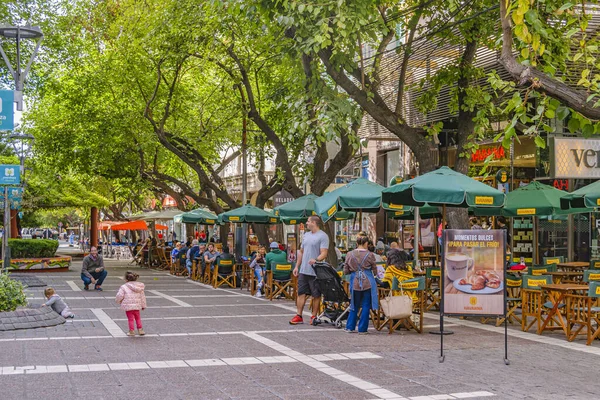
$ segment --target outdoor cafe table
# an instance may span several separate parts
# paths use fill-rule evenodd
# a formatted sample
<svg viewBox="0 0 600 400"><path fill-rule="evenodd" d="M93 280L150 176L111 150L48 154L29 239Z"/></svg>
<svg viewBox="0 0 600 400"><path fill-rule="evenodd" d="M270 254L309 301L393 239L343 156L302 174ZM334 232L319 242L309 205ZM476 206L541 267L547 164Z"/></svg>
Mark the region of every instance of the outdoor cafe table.
<svg viewBox="0 0 600 400"><path fill-rule="evenodd" d="M585 269L589 268L590 262L585 262L578 261L574 262L567 262L559 263L557 264L557 268L562 270L565 271L582 271Z"/></svg>
<svg viewBox="0 0 600 400"><path fill-rule="evenodd" d="M554 283L558 284L565 283L578 283L582 281L584 273L583 271L557 271L555 272L546 272L545 274L552 276Z"/></svg>
<svg viewBox="0 0 600 400"><path fill-rule="evenodd" d="M536 333L540 334L545 330L562 329L567 336L567 328L565 320L559 310L559 306L564 303L566 294L571 292L586 291L588 290L588 285L570 284L551 284L541 286L542 291L547 293L549 301L552 303L552 308L548 312L539 331ZM549 326L552 321L558 322L559 326Z"/></svg>

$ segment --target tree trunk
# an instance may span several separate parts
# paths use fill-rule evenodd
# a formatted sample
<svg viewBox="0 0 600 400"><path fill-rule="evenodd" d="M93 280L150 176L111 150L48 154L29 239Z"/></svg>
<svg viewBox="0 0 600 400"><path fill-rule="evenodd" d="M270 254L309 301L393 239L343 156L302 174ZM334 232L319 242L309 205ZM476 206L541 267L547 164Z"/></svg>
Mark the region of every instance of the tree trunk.
<svg viewBox="0 0 600 400"><path fill-rule="evenodd" d="M337 268L337 257L335 249L336 245L335 238L335 222L333 219L323 224L323 231L328 235L329 239L329 247L326 261L335 268Z"/></svg>
<svg viewBox="0 0 600 400"><path fill-rule="evenodd" d="M253 223L252 226L253 230L257 237L259 243L263 245L268 246L269 243L268 238L269 238L268 233L268 228L267 230L268 225L263 224L259 224Z"/></svg>

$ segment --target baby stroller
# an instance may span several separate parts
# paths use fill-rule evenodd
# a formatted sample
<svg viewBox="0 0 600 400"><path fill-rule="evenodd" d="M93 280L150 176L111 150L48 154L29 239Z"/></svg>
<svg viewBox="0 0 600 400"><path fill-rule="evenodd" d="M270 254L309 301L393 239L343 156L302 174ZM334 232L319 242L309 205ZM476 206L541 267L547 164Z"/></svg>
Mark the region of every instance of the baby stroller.
<svg viewBox="0 0 600 400"><path fill-rule="evenodd" d="M349 310L349 301L348 296L342 285L341 279L335 269L329 264L325 262L318 262L313 265L316 275L316 281L319 286L323 299L324 311L315 319L314 324L317 325L323 322L333 324L338 328L342 328L342 323L347 317Z"/></svg>

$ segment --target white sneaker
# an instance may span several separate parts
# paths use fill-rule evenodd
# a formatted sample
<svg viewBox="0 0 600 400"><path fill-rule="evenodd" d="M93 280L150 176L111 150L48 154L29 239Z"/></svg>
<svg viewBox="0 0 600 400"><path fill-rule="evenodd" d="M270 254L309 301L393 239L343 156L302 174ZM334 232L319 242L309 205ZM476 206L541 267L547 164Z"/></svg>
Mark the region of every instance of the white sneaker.
<svg viewBox="0 0 600 400"><path fill-rule="evenodd" d="M256 298L261 298L262 296L262 292L261 294L260 290L257 290L256 294L255 295Z"/></svg>

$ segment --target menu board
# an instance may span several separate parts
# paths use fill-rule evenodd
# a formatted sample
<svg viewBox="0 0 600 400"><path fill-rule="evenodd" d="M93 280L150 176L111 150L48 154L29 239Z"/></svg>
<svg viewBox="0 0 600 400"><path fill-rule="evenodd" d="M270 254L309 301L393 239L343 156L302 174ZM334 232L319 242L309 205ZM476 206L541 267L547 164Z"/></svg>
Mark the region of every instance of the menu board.
<svg viewBox="0 0 600 400"><path fill-rule="evenodd" d="M444 280L443 302L444 314L467 315L505 315L505 243L506 239L504 230L444 230L443 274Z"/></svg>

